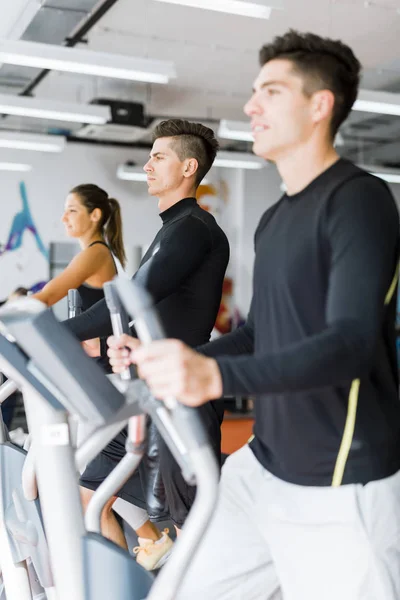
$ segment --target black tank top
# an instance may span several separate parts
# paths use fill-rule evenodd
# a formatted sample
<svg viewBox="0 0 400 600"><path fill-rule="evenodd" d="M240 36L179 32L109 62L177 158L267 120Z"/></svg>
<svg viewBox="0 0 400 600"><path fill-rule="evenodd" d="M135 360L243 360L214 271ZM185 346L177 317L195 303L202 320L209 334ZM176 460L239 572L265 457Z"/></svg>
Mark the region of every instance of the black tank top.
<svg viewBox="0 0 400 600"><path fill-rule="evenodd" d="M100 300L104 298L103 287L99 288L91 286L85 283L76 288L79 293L82 300L82 310L85 311L95 304ZM94 241L87 247L90 247L96 244L100 244L105 246L109 249L108 245L102 241ZM115 268L115 274L117 274L117 269L113 255L110 251L114 264Z"/></svg>
<svg viewBox="0 0 400 600"><path fill-rule="evenodd" d="M96 303L104 298L103 287L99 288L91 286L85 283L76 288L79 293L82 300L82 310L83 312L87 310ZM108 373L112 372L107 356L102 356L93 359ZM90 247L96 244L101 244L105 246L109 249L108 245L102 241L94 241L87 247ZM115 269L115 275L118 272L114 258L110 250L113 261Z"/></svg>

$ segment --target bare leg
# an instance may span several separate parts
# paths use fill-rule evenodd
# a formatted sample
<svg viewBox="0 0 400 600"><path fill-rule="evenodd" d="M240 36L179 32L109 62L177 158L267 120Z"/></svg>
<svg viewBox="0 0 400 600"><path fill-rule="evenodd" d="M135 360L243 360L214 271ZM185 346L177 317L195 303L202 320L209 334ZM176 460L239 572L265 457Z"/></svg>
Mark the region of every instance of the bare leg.
<svg viewBox="0 0 400 600"><path fill-rule="evenodd" d="M136 532L139 537L155 541L160 540L162 536L160 531L149 519L144 525L136 529Z"/></svg>
<svg viewBox="0 0 400 600"><path fill-rule="evenodd" d="M102 535L115 543L124 549L128 549L125 537L121 528L112 510L112 506L117 498L113 497L106 504L102 514L101 523L101 527ZM92 490L80 487L81 499L84 513L85 513L90 500L94 493Z"/></svg>

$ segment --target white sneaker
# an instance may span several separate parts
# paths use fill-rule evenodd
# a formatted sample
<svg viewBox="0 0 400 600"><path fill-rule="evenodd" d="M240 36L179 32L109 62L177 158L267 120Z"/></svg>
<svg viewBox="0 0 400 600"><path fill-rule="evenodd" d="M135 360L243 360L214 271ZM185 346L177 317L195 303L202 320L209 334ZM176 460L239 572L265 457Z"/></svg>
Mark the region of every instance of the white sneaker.
<svg viewBox="0 0 400 600"><path fill-rule="evenodd" d="M150 571L157 569L164 565L171 553L173 545L173 540L168 536L169 531L168 529L164 529L162 536L158 541L138 537L139 545L132 550L137 556L137 563L147 570Z"/></svg>

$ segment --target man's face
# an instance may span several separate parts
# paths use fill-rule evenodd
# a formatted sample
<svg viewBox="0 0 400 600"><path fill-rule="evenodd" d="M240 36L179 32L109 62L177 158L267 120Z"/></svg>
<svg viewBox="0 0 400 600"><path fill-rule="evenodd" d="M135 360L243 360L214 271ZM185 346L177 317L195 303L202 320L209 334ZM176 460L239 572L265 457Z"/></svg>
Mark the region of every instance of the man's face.
<svg viewBox="0 0 400 600"><path fill-rule="evenodd" d="M251 119L251 125L254 138L253 151L256 155L274 162L308 140L313 133L315 123L313 116L314 104L311 97L306 96L303 91L304 81L293 70L292 62L285 59L274 59L265 64L261 69L255 81L252 96L245 106L244 111Z"/></svg>
<svg viewBox="0 0 400 600"><path fill-rule="evenodd" d="M187 161L181 161L176 153L173 149L173 143L180 143L170 137L165 137L156 139L153 145L148 162L144 166L143 168L147 175L148 192L150 195L159 197L164 195L179 188L184 180L184 174Z"/></svg>

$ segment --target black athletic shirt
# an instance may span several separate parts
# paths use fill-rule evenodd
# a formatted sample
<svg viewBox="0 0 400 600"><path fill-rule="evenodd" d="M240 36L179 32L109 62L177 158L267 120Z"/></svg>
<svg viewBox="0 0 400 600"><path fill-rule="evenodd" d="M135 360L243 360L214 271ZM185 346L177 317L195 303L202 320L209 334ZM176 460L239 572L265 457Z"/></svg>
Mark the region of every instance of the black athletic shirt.
<svg viewBox="0 0 400 600"><path fill-rule="evenodd" d="M160 214L163 224L142 260L134 279L145 286L154 298L158 312L168 336L180 339L193 347L208 341L215 322L221 299L223 281L229 258L229 246L227 238L211 214L200 208L194 198L185 198ZM112 333L109 314L105 301L102 300L78 317L69 320L64 323L81 341L99 336L104 337Z"/></svg>
<svg viewBox="0 0 400 600"><path fill-rule="evenodd" d="M344 160L339 160L302 191L292 196L286 195L263 215L255 235L255 259L252 303L246 325L201 349L206 355L216 356L222 376L224 393L256 394L254 437L250 447L262 465L276 476L291 483L318 486L363 483L389 476L400 469L400 407L395 343L396 273L399 255L399 216L394 200L387 186L381 181ZM344 183L330 194L326 190L343 177Z"/></svg>

